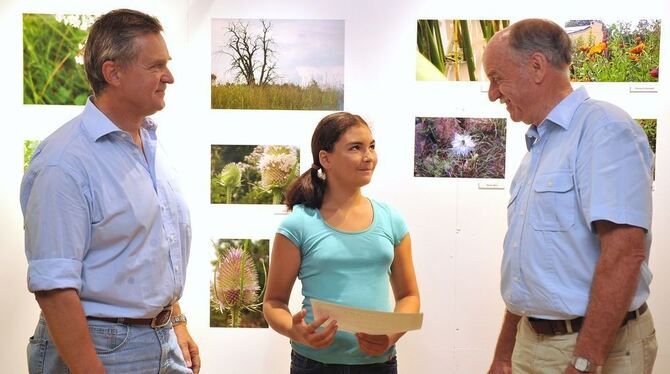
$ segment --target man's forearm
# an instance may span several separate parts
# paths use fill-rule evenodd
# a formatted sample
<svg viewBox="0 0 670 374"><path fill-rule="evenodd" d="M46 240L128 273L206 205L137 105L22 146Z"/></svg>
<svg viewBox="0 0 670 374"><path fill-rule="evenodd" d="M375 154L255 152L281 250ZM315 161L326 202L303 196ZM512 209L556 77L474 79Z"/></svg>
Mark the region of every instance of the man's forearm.
<svg viewBox="0 0 670 374"><path fill-rule="evenodd" d="M89 331L85 315L77 292L73 289L60 289L36 292L35 296L45 317L50 335L62 359L73 373L105 373L104 367L96 354Z"/></svg>
<svg viewBox="0 0 670 374"><path fill-rule="evenodd" d="M638 285L640 268L645 256L644 247L644 233L641 229L632 227L609 223L597 225L598 231L601 235L601 254L596 268L588 307L584 324L578 337L574 355L583 356L600 365L604 364Z"/></svg>
<svg viewBox="0 0 670 374"><path fill-rule="evenodd" d="M511 362L512 354L514 349L518 324L521 318L521 317L506 310L500 334L496 345L494 357L494 361L500 361Z"/></svg>

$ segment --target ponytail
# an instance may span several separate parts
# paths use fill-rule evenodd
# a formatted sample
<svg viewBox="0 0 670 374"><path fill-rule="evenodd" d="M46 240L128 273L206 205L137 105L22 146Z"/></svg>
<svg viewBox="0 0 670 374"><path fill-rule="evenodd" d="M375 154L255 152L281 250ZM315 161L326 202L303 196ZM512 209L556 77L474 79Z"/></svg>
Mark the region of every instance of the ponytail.
<svg viewBox="0 0 670 374"><path fill-rule="evenodd" d="M323 203L323 199L326 188L326 181L318 176L319 165L313 164L312 167L301 175L289 185L286 195L285 203L290 211L295 205L302 204L310 208L319 209Z"/></svg>

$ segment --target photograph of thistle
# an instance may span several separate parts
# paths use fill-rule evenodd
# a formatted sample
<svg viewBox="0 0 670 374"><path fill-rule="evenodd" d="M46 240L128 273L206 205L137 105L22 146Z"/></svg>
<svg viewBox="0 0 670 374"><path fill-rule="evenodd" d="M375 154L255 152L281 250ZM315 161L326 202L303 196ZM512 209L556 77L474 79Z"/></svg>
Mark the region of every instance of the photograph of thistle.
<svg viewBox="0 0 670 374"><path fill-rule="evenodd" d="M299 149L293 146L277 145L211 145L211 204L282 204L286 187L299 175Z"/></svg>
<svg viewBox="0 0 670 374"><path fill-rule="evenodd" d="M97 16L89 15L31 14L23 14L23 104L41 104L84 105L91 92L83 66L83 57L82 52L88 31Z"/></svg>
<svg viewBox="0 0 670 374"><path fill-rule="evenodd" d="M659 73L660 31L661 23L660 19L641 19L624 21L590 20L572 20L564 23L564 28L570 37L573 45L572 65L570 71L572 81L585 82L657 82Z"/></svg>
<svg viewBox="0 0 670 374"><path fill-rule="evenodd" d="M211 109L327 110L342 110L344 97L344 20L264 20L242 19L212 19L211 83Z"/></svg>
<svg viewBox="0 0 670 374"><path fill-rule="evenodd" d="M415 122L415 150L414 177L488 178L505 178L506 129L506 120L502 118L454 118L432 117L416 117Z"/></svg>
<svg viewBox="0 0 670 374"><path fill-rule="evenodd" d="M230 327L267 328L268 325L263 316L262 309L262 303L269 261L269 240L231 239L219 239L212 242L217 260L212 261L213 275L210 285L210 327Z"/></svg>
<svg viewBox="0 0 670 374"><path fill-rule="evenodd" d="M24 143L24 160L23 171L25 172L27 169L29 165L31 159L36 149L41 142L40 140L25 140Z"/></svg>
<svg viewBox="0 0 670 374"><path fill-rule="evenodd" d="M509 25L509 20L425 20L417 20L416 80L421 81L447 80L454 81L481 81L486 80L482 64L483 51L487 43L493 35Z"/></svg>

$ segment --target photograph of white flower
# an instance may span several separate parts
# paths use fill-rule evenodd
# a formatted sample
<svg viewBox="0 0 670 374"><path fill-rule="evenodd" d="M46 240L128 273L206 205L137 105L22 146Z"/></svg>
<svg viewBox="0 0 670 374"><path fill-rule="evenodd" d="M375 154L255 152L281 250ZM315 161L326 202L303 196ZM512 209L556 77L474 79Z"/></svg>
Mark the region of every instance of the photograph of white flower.
<svg viewBox="0 0 670 374"><path fill-rule="evenodd" d="M485 178L504 178L505 170L505 162L506 120L502 118L460 118L416 117L415 122L415 151L414 176L419 177Z"/></svg>
<svg viewBox="0 0 670 374"><path fill-rule="evenodd" d="M299 149L293 146L277 145L211 145L211 204L282 204L286 187L299 175Z"/></svg>
<svg viewBox="0 0 670 374"><path fill-rule="evenodd" d="M267 328L268 325L263 316L262 309L262 302L265 286L269 257L269 240L231 239L219 239L212 242L217 258L212 262L213 270L213 277L210 286L210 327L230 327Z"/></svg>

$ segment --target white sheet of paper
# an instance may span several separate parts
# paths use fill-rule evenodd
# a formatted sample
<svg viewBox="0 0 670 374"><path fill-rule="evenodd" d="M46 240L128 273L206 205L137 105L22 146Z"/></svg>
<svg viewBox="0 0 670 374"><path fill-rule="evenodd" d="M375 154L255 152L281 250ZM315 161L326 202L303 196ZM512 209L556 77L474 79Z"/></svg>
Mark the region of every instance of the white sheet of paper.
<svg viewBox="0 0 670 374"><path fill-rule="evenodd" d="M354 333L360 332L375 335L382 335L421 329L423 318L423 313L406 313L382 312L350 307L332 303L326 302L312 298L311 302L315 320L324 315L328 315L329 319L323 325L327 325L332 319L337 320L338 330Z"/></svg>

